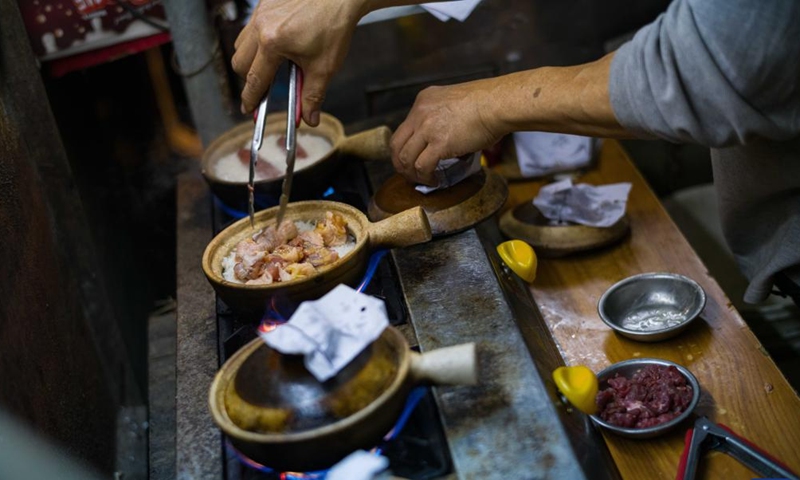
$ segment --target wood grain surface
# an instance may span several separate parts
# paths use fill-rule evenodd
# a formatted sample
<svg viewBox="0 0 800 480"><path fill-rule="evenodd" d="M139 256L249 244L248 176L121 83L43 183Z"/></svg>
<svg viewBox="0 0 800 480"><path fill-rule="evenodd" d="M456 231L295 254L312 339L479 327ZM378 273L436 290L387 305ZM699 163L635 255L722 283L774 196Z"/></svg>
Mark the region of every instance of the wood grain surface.
<svg viewBox="0 0 800 480"><path fill-rule="evenodd" d="M601 150L597 167L574 180L591 184L629 182L633 184L627 209L631 224L631 234L619 244L600 250L557 259L540 259L538 274L531 291L567 364L583 364L597 372L612 363L632 358L654 357L670 360L685 366L697 376L703 390L696 413L728 426L785 463L795 472L800 472L800 400L666 212L655 195L633 165L618 142L606 140ZM599 318L596 308L599 297L611 284L634 274L658 271L680 273L696 280L706 291L708 298L702 317L676 338L653 344L635 342L615 334ZM624 479L674 479L683 445L683 437L689 422L663 437L649 440L630 440L604 432L611 453ZM759 476L726 455L711 451L702 456L697 479L751 479ZM545 181L510 183L509 208L531 199Z"/></svg>

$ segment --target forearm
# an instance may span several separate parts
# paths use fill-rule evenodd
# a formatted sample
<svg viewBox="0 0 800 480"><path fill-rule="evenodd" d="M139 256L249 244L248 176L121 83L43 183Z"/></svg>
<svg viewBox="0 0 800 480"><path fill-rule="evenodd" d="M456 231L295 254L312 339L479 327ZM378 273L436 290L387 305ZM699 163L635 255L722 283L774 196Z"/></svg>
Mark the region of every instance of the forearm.
<svg viewBox="0 0 800 480"><path fill-rule="evenodd" d="M511 74L482 81L492 93L484 98L492 99L481 111L489 118L484 118L485 123L494 125L503 134L519 131L547 131L599 137L630 138L635 136L619 124L614 114L609 97L608 85L612 53L597 61L582 65L565 67L545 67Z"/></svg>

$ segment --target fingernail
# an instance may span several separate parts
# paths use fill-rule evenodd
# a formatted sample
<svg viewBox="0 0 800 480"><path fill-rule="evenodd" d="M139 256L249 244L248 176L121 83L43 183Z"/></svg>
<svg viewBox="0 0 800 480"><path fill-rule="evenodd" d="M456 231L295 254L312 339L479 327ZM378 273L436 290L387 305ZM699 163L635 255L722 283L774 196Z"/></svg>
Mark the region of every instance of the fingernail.
<svg viewBox="0 0 800 480"><path fill-rule="evenodd" d="M241 102L240 106L240 110L242 114L247 114L247 111L243 102L242 104Z"/></svg>
<svg viewBox="0 0 800 480"><path fill-rule="evenodd" d="M311 113L310 120L312 126L316 126L319 124L320 116L320 111L316 110Z"/></svg>

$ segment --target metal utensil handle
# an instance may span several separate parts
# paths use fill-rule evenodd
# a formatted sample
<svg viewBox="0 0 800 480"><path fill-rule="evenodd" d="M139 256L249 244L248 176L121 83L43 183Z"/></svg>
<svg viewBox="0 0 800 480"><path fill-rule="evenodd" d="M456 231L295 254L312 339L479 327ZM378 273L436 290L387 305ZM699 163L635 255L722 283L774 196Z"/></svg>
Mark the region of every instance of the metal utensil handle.
<svg viewBox="0 0 800 480"><path fill-rule="evenodd" d="M766 477L773 478L783 478L793 480L797 480L800 478L783 465L777 460L751 442L735 433L724 425L718 424L717 426L722 430L721 435L724 435L724 440L717 449L732 456L752 470Z"/></svg>
<svg viewBox="0 0 800 480"><path fill-rule="evenodd" d="M254 134L251 143L249 172L248 193L248 211L251 227L254 228L254 192L255 170L258 159L258 153L263 143L263 137L268 101L269 92L267 92L261 101L257 109L254 120L255 120Z"/></svg>
<svg viewBox="0 0 800 480"><path fill-rule="evenodd" d="M290 68L288 108L286 132L286 149L287 153L286 162L286 170L279 202L279 208L276 220L276 226L279 226L283 220L291 190L296 156L297 136L297 130L299 115L299 99L301 86L299 78L299 68L294 62L290 62Z"/></svg>

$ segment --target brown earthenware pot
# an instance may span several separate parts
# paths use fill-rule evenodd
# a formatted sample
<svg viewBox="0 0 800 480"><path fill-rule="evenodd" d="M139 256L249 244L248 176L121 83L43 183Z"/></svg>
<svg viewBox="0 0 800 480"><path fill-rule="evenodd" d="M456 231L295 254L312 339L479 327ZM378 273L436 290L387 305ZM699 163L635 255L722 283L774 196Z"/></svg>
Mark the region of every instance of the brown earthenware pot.
<svg viewBox="0 0 800 480"><path fill-rule="evenodd" d="M245 315L260 315L264 313L271 299L277 296L295 304L304 300L317 299L340 284L355 286L366 270L370 255L374 249L402 247L430 241L432 235L426 214L420 207L412 208L377 223L371 223L362 212L352 206L338 202L316 200L288 203L285 215L285 220L312 222L323 220L327 211L341 215L347 223L347 232L355 238L355 246L349 253L332 263L318 268L316 274L303 278L266 285L250 285L224 280L222 261L241 240L251 236L257 231L274 223L279 207L275 207L255 213L255 228L250 227L249 218L244 218L231 225L217 235L207 246L202 259L202 268L207 278L221 299L231 308Z"/></svg>
<svg viewBox="0 0 800 480"><path fill-rule="evenodd" d="M349 136L345 136L343 124L332 115L321 113L320 124L312 128L302 122L298 129L298 134L310 134L322 136L330 142L332 147L328 153L312 163L299 164L293 181L292 198L301 198L318 195L336 172L341 158L349 155L368 160L377 160L390 158L390 145L391 130L384 125ZM210 144L203 154L201 161L202 173L214 194L227 204L233 207L244 209L248 200L247 179L236 181L224 180L216 175L214 165L222 158L243 148L249 150L254 128L253 122L245 122L222 134ZM279 176L254 182L256 196L279 197L284 176L283 171ZM284 134L286 126L286 112L268 113L265 128L265 136L272 134Z"/></svg>
<svg viewBox="0 0 800 480"><path fill-rule="evenodd" d="M477 383L477 359L473 343L444 348L421 354L411 351L403 335L392 327L388 327L381 336L332 379L320 384L302 365L302 357L283 355L271 349L259 337L230 357L217 374L209 391L209 406L215 422L221 428L235 448L251 459L278 471L312 471L328 468L353 451L375 447L397 421L411 388L422 383L442 385L464 385ZM280 431L257 432L240 427L242 411L249 418L281 419L273 427L283 427ZM356 402L361 407L342 417L337 417L336 410ZM318 419L312 428L295 427L308 419L313 411Z"/></svg>
<svg viewBox="0 0 800 480"><path fill-rule="evenodd" d="M630 224L627 214L610 227L602 228L570 223L558 224L549 220L533 205L532 201L527 201L504 213L499 219L499 228L508 238L524 240L532 246L540 258L556 258L580 252L601 248L615 244L622 240L630 232Z"/></svg>
<svg viewBox="0 0 800 480"><path fill-rule="evenodd" d="M420 193L415 189L416 185L409 182L399 174L390 177L379 189L371 199L368 208L369 217L373 220L381 220L413 206L421 206L425 211L430 221L433 235L437 237L461 232L492 216L502 207L508 196L508 188L504 178L484 168L479 172L465 179L456 185L427 194Z"/></svg>

